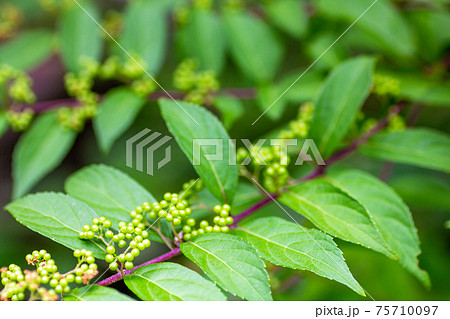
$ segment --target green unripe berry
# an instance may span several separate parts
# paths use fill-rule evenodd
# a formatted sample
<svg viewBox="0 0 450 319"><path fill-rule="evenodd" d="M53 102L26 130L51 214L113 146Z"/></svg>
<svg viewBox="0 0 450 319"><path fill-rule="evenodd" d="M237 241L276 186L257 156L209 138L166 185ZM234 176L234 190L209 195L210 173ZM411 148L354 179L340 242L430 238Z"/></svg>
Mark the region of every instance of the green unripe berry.
<svg viewBox="0 0 450 319"><path fill-rule="evenodd" d="M133 239L133 235L129 233L128 232L125 236L126 239L128 240L132 240Z"/></svg>
<svg viewBox="0 0 450 319"><path fill-rule="evenodd" d="M219 223L217 223L221 226L225 226L226 225L226 221L225 218L220 218Z"/></svg>
<svg viewBox="0 0 450 319"><path fill-rule="evenodd" d="M206 234L207 233L211 233L213 231L213 227L209 226L208 225L205 229Z"/></svg>
<svg viewBox="0 0 450 319"><path fill-rule="evenodd" d="M218 224L220 220L220 216L215 216L213 220L214 224Z"/></svg>
<svg viewBox="0 0 450 319"><path fill-rule="evenodd" d="M191 233L192 237L196 237L198 234L199 233L195 230L194 229Z"/></svg>
<svg viewBox="0 0 450 319"><path fill-rule="evenodd" d="M131 270L133 267L134 266L132 262L130 261L125 262L125 265L124 265L127 270Z"/></svg>
<svg viewBox="0 0 450 319"><path fill-rule="evenodd" d="M150 240L148 239L144 239L142 242L147 249L151 244Z"/></svg>
<svg viewBox="0 0 450 319"><path fill-rule="evenodd" d="M61 285L57 285L55 288L55 292L59 294L63 292L63 287Z"/></svg>
<svg viewBox="0 0 450 319"><path fill-rule="evenodd" d="M176 225L180 225L182 221L181 220L180 218L174 218L173 221L173 225L178 226Z"/></svg>
<svg viewBox="0 0 450 319"><path fill-rule="evenodd" d="M91 256L90 256L86 258L87 263L92 264L95 262L95 258Z"/></svg>
<svg viewBox="0 0 450 319"><path fill-rule="evenodd" d="M116 250L115 249L113 246L109 246L106 248L106 252L109 254L114 254Z"/></svg>
<svg viewBox="0 0 450 319"><path fill-rule="evenodd" d="M74 282L75 278L76 277L72 274L70 274L66 276L66 279L68 283Z"/></svg>
<svg viewBox="0 0 450 319"><path fill-rule="evenodd" d="M122 263L125 262L126 259L124 254L120 254L118 257L118 261Z"/></svg>
<svg viewBox="0 0 450 319"><path fill-rule="evenodd" d="M131 261L135 258L134 257L132 253L127 253L125 256L125 260L130 261Z"/></svg>
<svg viewBox="0 0 450 319"><path fill-rule="evenodd" d="M82 276L83 274L83 270L79 268L75 271L76 276Z"/></svg>
<svg viewBox="0 0 450 319"><path fill-rule="evenodd" d="M113 262L115 258L114 257L113 255L109 254L107 254L105 258L105 260L108 264L109 263Z"/></svg>
<svg viewBox="0 0 450 319"><path fill-rule="evenodd" d="M51 279L49 283L50 286L54 288L55 287L58 285L58 280L56 279Z"/></svg>
<svg viewBox="0 0 450 319"><path fill-rule="evenodd" d="M206 231L202 228L201 228L197 230L198 234L201 235L199 234L204 234L205 232Z"/></svg>
<svg viewBox="0 0 450 319"><path fill-rule="evenodd" d="M188 233L191 232L191 227L187 225L183 226L182 232L183 231L184 233Z"/></svg>
<svg viewBox="0 0 450 319"><path fill-rule="evenodd" d="M221 229L222 232L225 233L229 232L229 227L227 226L222 226Z"/></svg>
<svg viewBox="0 0 450 319"><path fill-rule="evenodd" d="M131 254L135 257L139 256L140 254L140 250L136 248L134 248L131 250Z"/></svg>
<svg viewBox="0 0 450 319"><path fill-rule="evenodd" d="M80 284L84 283L83 282L83 280L81 276L76 276L75 279L75 283Z"/></svg>
<svg viewBox="0 0 450 319"><path fill-rule="evenodd" d="M105 236L108 240L109 239L113 238L114 235L112 231L109 230L105 232Z"/></svg>
<svg viewBox="0 0 450 319"><path fill-rule="evenodd" d="M70 290L70 286L66 286L63 288L63 292L65 293L69 293L71 289Z"/></svg>
<svg viewBox="0 0 450 319"><path fill-rule="evenodd" d="M130 242L129 247L132 248L136 248L137 246L136 240L135 242L134 240Z"/></svg>
<svg viewBox="0 0 450 319"><path fill-rule="evenodd" d="M119 227L120 228L127 226L126 225L126 223L122 221L121 222L120 221L118 225Z"/></svg>
<svg viewBox="0 0 450 319"><path fill-rule="evenodd" d="M191 218L187 220L186 223L187 225L192 227L195 226L195 222L196 223L195 219Z"/></svg>
<svg viewBox="0 0 450 319"><path fill-rule="evenodd" d="M109 269L113 271L117 270L118 266L117 262L112 262L111 264L110 262Z"/></svg>
<svg viewBox="0 0 450 319"><path fill-rule="evenodd" d="M138 243L137 248L138 249L142 251L143 250L146 248L144 244L141 242L142 243Z"/></svg>
<svg viewBox="0 0 450 319"><path fill-rule="evenodd" d="M229 212L224 210L222 210L219 214L220 217L224 218L229 216Z"/></svg>
<svg viewBox="0 0 450 319"><path fill-rule="evenodd" d="M112 222L109 220L105 220L105 223L104 221L103 225L105 228L109 228L112 227Z"/></svg>
<svg viewBox="0 0 450 319"><path fill-rule="evenodd" d="M213 209L215 213L220 213L222 209L223 208L219 205L215 205Z"/></svg>
<svg viewBox="0 0 450 319"><path fill-rule="evenodd" d="M189 241L192 237L193 236L189 233L187 233L183 235L183 239L186 241Z"/></svg>
<svg viewBox="0 0 450 319"><path fill-rule="evenodd" d="M125 240L121 240L118 242L118 246L121 248L124 248L127 244Z"/></svg>
<svg viewBox="0 0 450 319"><path fill-rule="evenodd" d="M49 281L49 277L47 276L42 276L40 281L42 285L43 284L47 284Z"/></svg>
<svg viewBox="0 0 450 319"><path fill-rule="evenodd" d="M124 233L120 233L116 236L118 236L119 240L124 240L126 236L125 235Z"/></svg>
<svg viewBox="0 0 450 319"><path fill-rule="evenodd" d="M76 257L77 258L81 257L81 252L78 248L77 250L75 250L73 254L75 258Z"/></svg>
<svg viewBox="0 0 450 319"><path fill-rule="evenodd" d="M213 232L221 232L221 230L220 226L216 225L213 227Z"/></svg>
<svg viewBox="0 0 450 319"><path fill-rule="evenodd" d="M222 209L228 212L230 212L231 208L231 206L227 204L224 204L222 208L224 208Z"/></svg>
<svg viewBox="0 0 450 319"><path fill-rule="evenodd" d="M48 253L46 253L43 257L44 260L47 261L51 259L51 255Z"/></svg>
<svg viewBox="0 0 450 319"><path fill-rule="evenodd" d="M226 220L226 224L228 225L232 225L234 221L232 217L231 216L227 216L225 220Z"/></svg>
<svg viewBox="0 0 450 319"><path fill-rule="evenodd" d="M113 242L118 242L120 240L118 235L114 235L112 239Z"/></svg>
<svg viewBox="0 0 450 319"><path fill-rule="evenodd" d="M97 264L93 263L89 265L89 269L93 270L97 270L98 268Z"/></svg>
<svg viewBox="0 0 450 319"><path fill-rule="evenodd" d="M208 221L204 220L202 220L199 225L201 229L202 228L206 228L208 225L209 227L209 225Z"/></svg>

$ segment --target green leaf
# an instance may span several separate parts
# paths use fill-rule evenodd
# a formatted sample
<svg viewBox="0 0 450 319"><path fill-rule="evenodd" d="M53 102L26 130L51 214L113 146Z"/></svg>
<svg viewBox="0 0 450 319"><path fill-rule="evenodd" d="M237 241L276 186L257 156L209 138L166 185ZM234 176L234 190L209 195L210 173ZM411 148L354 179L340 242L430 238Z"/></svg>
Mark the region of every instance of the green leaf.
<svg viewBox="0 0 450 319"><path fill-rule="evenodd" d="M23 195L36 185L38 181L60 164L71 148L76 138L76 132L62 128L60 124L57 120L55 112L50 112L42 115L37 118L30 129L20 137L13 154L13 198L17 198Z"/></svg>
<svg viewBox="0 0 450 319"><path fill-rule="evenodd" d="M284 31L297 39L301 39L305 34L307 30L308 22L308 16L306 10L306 6L304 2L295 0L278 0L269 2L266 6L266 12L270 21L276 26L280 29Z"/></svg>
<svg viewBox="0 0 450 319"><path fill-rule="evenodd" d="M298 79L300 75L304 72L304 70L288 76L280 81L279 87L283 89L280 91L283 92L290 87L290 89L284 94L290 103L301 103L307 101L311 101L315 99L320 90L321 86L323 82L323 76L317 72L311 71L306 72L300 79ZM273 101L266 105L268 107Z"/></svg>
<svg viewBox="0 0 450 319"><path fill-rule="evenodd" d="M346 193L323 179L317 179L299 184L289 189L289 191L281 195L280 201L307 218L315 225L331 235L366 247L382 253L393 259L397 258L396 254L381 235L377 227L366 209L361 204Z"/></svg>
<svg viewBox="0 0 450 319"><path fill-rule="evenodd" d="M374 59L367 57L358 57L346 61L338 65L331 73L326 80L316 100L314 114L311 125L311 136L322 153L323 157L327 157L338 147L340 142L347 132L355 118L358 111L367 97L371 88L373 77Z"/></svg>
<svg viewBox="0 0 450 319"><path fill-rule="evenodd" d="M263 258L271 263L279 266L302 270L307 270L315 273L320 276L335 280L349 287L361 295L365 296L364 290L353 277L346 264L342 253L330 236L313 229L307 229L296 224L277 217L266 217L243 222L239 226L235 232L251 244Z"/></svg>
<svg viewBox="0 0 450 319"><path fill-rule="evenodd" d="M94 119L94 128L99 145L103 152L108 153L116 139L120 137L129 127L134 121L137 115L145 103L145 100L129 89L124 87L120 87L109 91L108 92L100 105L100 110L98 114Z"/></svg>
<svg viewBox="0 0 450 319"><path fill-rule="evenodd" d="M52 54L52 47L53 35L50 30L40 29L36 29L32 31L25 31L12 39L4 43L0 47L0 60L2 64L6 64L19 69L28 70L32 69L40 64Z"/></svg>
<svg viewBox="0 0 450 319"><path fill-rule="evenodd" d="M207 280L194 271L175 263L167 263L152 264L138 269L130 275L125 277L125 283L130 290L143 300L150 301L224 301L226 298L220 290L211 282Z"/></svg>
<svg viewBox="0 0 450 319"><path fill-rule="evenodd" d="M78 239L79 233L84 225L88 224L92 224L92 219L99 217L96 212L84 203L67 195L60 193L38 193L13 201L4 208L11 213L17 221L30 229L63 245L74 250L77 249L83 249L91 250L96 258L104 258L105 254L102 248L104 245L95 241Z"/></svg>
<svg viewBox="0 0 450 319"><path fill-rule="evenodd" d="M68 178L65 184L65 190L69 195L86 203L92 208L101 216L105 216L113 222L113 225L117 225L119 221L128 221L130 218L130 212L145 202L152 203L156 201L152 195L148 192L139 184L123 172L112 167L104 165L92 165L79 170Z"/></svg>
<svg viewBox="0 0 450 319"><path fill-rule="evenodd" d="M83 9L76 5L65 12L61 17L59 28L59 40L61 48L61 52L62 58L67 68L72 72L81 72L80 59L84 57L100 61L103 47L103 37L101 29L94 21L100 21L100 15L98 9L88 1L86 2L80 1ZM84 8L87 13L83 10Z"/></svg>
<svg viewBox="0 0 450 319"><path fill-rule="evenodd" d="M338 45L330 47L330 45L339 37L333 32L324 32L323 34L319 34L313 39L307 43L307 47L306 51L308 55L312 61L316 60L320 55L321 57L314 66L315 70L326 70L330 69L334 67L344 60L348 55L346 51L343 47ZM326 54L322 55L325 50Z"/></svg>
<svg viewBox="0 0 450 319"><path fill-rule="evenodd" d="M261 20L247 13L227 13L225 17L226 32L230 41L230 45L232 56L244 75L254 82L268 82L273 79L280 65L283 54L283 48L268 25Z"/></svg>
<svg viewBox="0 0 450 319"><path fill-rule="evenodd" d="M153 0L139 0L130 2L125 13L123 32L119 39L119 43L132 55L141 58L145 61L147 70L152 74L156 74L160 69L164 61L166 55L166 51L168 34L168 16L169 2ZM121 50L118 53L126 58L126 53Z"/></svg>
<svg viewBox="0 0 450 319"><path fill-rule="evenodd" d="M225 96L216 96L213 103L216 109L218 109L222 115L224 124L227 129L231 128L234 123L238 119L243 115L244 111L244 106L242 102L238 99Z"/></svg>
<svg viewBox="0 0 450 319"><path fill-rule="evenodd" d="M212 114L205 109L196 105L184 102L180 102L176 103L171 100L163 99L159 101L162 114L170 131L174 136L183 151L192 163L199 163L199 165L194 165L194 168L202 180L204 184L209 190L219 201L231 203L233 199L238 180L238 170L236 165L231 165L229 159L231 154L235 154L234 145L229 145L230 139L226 131L218 119ZM214 155L222 153L221 158L216 160L207 160L206 155ZM219 145L216 150L216 145L204 145L205 142L211 142L211 138ZM200 151L199 158L194 158L194 148Z"/></svg>
<svg viewBox="0 0 450 319"><path fill-rule="evenodd" d="M180 31L179 36L181 46L185 56L195 58L199 63L201 69L214 71L216 75L220 74L225 62L225 55L226 43L224 34L222 18L213 12L194 8L191 12L189 20L185 28Z"/></svg>
<svg viewBox="0 0 450 319"><path fill-rule="evenodd" d="M4 112L0 112L0 138L1 138L3 134L7 131L9 125L5 115Z"/></svg>
<svg viewBox="0 0 450 319"><path fill-rule="evenodd" d="M200 267L213 281L218 283L222 288L247 300L272 300L268 279L269 278L262 261L255 250L247 243L238 237L228 234L210 233L198 237L191 242L182 243L180 248L183 254Z"/></svg>
<svg viewBox="0 0 450 319"><path fill-rule="evenodd" d="M376 3L372 0L319 0L317 4L319 12L331 18L342 20L349 25L355 22L360 16L362 17L355 23L354 27L364 32L365 36L373 42L377 47L385 52L399 56L410 58L414 55L416 50L414 37L408 25L394 5L389 0L378 0ZM362 15L368 8L368 11L362 16Z"/></svg>
<svg viewBox="0 0 450 319"><path fill-rule="evenodd" d="M420 254L419 241L416 229L413 222L411 214L408 208L401 199L390 187L371 175L362 171L352 170L348 170L331 175L331 180L333 184L347 192L364 206L372 217L381 233L388 243L398 254L400 263L427 286L430 285L428 274L419 268L417 256Z"/></svg>
<svg viewBox="0 0 450 319"><path fill-rule="evenodd" d="M403 131L395 132L383 132L372 137L368 142L360 148L361 152L367 156L383 160L399 163L408 164L450 173L450 138L448 134L430 129L422 128L411 128Z"/></svg>
<svg viewBox="0 0 450 319"><path fill-rule="evenodd" d="M70 291L70 293L64 295L64 301L134 301L136 300L126 295L121 293L115 289L96 285L91 285L80 288L77 288Z"/></svg>

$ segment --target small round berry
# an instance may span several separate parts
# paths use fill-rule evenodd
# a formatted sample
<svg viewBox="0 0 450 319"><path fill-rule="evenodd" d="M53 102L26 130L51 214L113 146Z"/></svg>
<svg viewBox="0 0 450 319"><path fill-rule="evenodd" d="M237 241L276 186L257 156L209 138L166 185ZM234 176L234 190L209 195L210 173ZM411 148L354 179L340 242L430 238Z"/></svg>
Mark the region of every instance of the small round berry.
<svg viewBox="0 0 450 319"><path fill-rule="evenodd" d="M148 238L149 234L147 231L143 231L141 235L144 239L147 238Z"/></svg>
<svg viewBox="0 0 450 319"><path fill-rule="evenodd" d="M135 257L139 256L140 254L140 250L136 248L134 248L131 250L131 254Z"/></svg>
<svg viewBox="0 0 450 319"><path fill-rule="evenodd" d="M43 257L45 261L47 261L51 259L51 255L48 253L46 253Z"/></svg>
<svg viewBox="0 0 450 319"><path fill-rule="evenodd" d="M83 227L83 231L86 232L88 232L90 230L90 226L88 225L84 225Z"/></svg>
<svg viewBox="0 0 450 319"><path fill-rule="evenodd" d="M130 261L125 262L125 265L124 265L126 269L131 270L133 267L134 266L132 262Z"/></svg>
<svg viewBox="0 0 450 319"><path fill-rule="evenodd" d="M220 217L219 216L215 216L213 220L214 224L218 224L220 220Z"/></svg>
<svg viewBox="0 0 450 319"><path fill-rule="evenodd" d="M117 262L112 262L111 264L110 262L109 269L113 271L117 270L118 266Z"/></svg>
<svg viewBox="0 0 450 319"><path fill-rule="evenodd" d="M209 226L208 225L205 229L206 234L207 233L211 233L213 231L213 227Z"/></svg>
<svg viewBox="0 0 450 319"><path fill-rule="evenodd" d="M69 293L71 289L70 290L70 286L66 286L65 288L64 286L63 292L65 293Z"/></svg>
<svg viewBox="0 0 450 319"><path fill-rule="evenodd" d="M78 276L82 276L83 274L83 270L79 268L77 270L76 268L75 275Z"/></svg>
<svg viewBox="0 0 450 319"><path fill-rule="evenodd" d="M215 213L220 213L220 212L222 209L223 208L219 205L215 205L213 209Z"/></svg>
<svg viewBox="0 0 450 319"><path fill-rule="evenodd" d="M195 230L194 229L191 233L192 237L196 237L198 234L199 233Z"/></svg>
<svg viewBox="0 0 450 319"><path fill-rule="evenodd" d="M226 224L228 225L232 225L234 221L232 217L231 216L227 216L225 220L226 220Z"/></svg>
<svg viewBox="0 0 450 319"><path fill-rule="evenodd" d="M180 218L174 218L173 221L173 225L178 226L176 225L181 225L181 221L182 222Z"/></svg>
<svg viewBox="0 0 450 319"><path fill-rule="evenodd" d="M95 258L91 256L90 256L86 258L86 260L89 264L93 264L95 262Z"/></svg>
<svg viewBox="0 0 450 319"><path fill-rule="evenodd" d="M126 260L125 257L125 255L124 254L120 254L118 257L118 261L122 263Z"/></svg>
<svg viewBox="0 0 450 319"><path fill-rule="evenodd" d="M128 232L125 236L126 239L128 240L132 240L133 239L133 235L129 233Z"/></svg>
<svg viewBox="0 0 450 319"><path fill-rule="evenodd" d="M54 288L55 287L58 285L58 280L56 279L51 279L49 283L50 286Z"/></svg>
<svg viewBox="0 0 450 319"><path fill-rule="evenodd" d="M222 226L221 229L222 232L225 233L229 232L229 227L227 226Z"/></svg>
<svg viewBox="0 0 450 319"><path fill-rule="evenodd" d="M113 246L109 246L106 248L106 252L109 254L114 254L116 250L115 249Z"/></svg>
<svg viewBox="0 0 450 319"><path fill-rule="evenodd" d="M187 225L192 227L195 226L195 222L196 223L195 219L191 218L187 220L186 223Z"/></svg>
<svg viewBox="0 0 450 319"><path fill-rule="evenodd" d="M192 230L190 226L186 225L184 226L183 226L182 230L184 233L188 233L192 231L190 230Z"/></svg>
<svg viewBox="0 0 450 319"><path fill-rule="evenodd" d="M201 229L202 228L206 228L208 225L209 227L209 225L208 221L204 220L202 220L199 225Z"/></svg>
<svg viewBox="0 0 450 319"><path fill-rule="evenodd" d="M93 263L89 265L89 269L93 270L97 270L98 268L97 264Z"/></svg>
<svg viewBox="0 0 450 319"><path fill-rule="evenodd" d="M61 285L57 285L56 287L55 285L55 292L58 293L58 294L63 292L63 287Z"/></svg>
<svg viewBox="0 0 450 319"><path fill-rule="evenodd" d="M130 248L136 248L137 246L137 242L134 240L130 242L129 245Z"/></svg>
<svg viewBox="0 0 450 319"><path fill-rule="evenodd" d="M107 254L105 258L105 261L109 263L113 262L114 260L114 256L110 254Z"/></svg>
<svg viewBox="0 0 450 319"><path fill-rule="evenodd" d="M144 239L142 242L147 249L151 244L150 240L148 239Z"/></svg>
<svg viewBox="0 0 450 319"><path fill-rule="evenodd" d="M205 232L206 231L202 228L201 228L197 230L198 234L201 235L199 234L204 234Z"/></svg>
<svg viewBox="0 0 450 319"><path fill-rule="evenodd" d="M73 254L75 258L76 257L77 258L81 257L81 251L78 249L76 249Z"/></svg>
<svg viewBox="0 0 450 319"><path fill-rule="evenodd" d="M109 230L105 232L105 237L108 239L110 239L114 237L114 233L111 231Z"/></svg>
<svg viewBox="0 0 450 319"><path fill-rule="evenodd" d="M189 233L185 233L187 234L184 234L183 238L185 241L189 241L192 237L193 236Z"/></svg>
<svg viewBox="0 0 450 319"><path fill-rule="evenodd" d="M213 227L213 231L216 232L221 232L221 230L220 226L216 225Z"/></svg>
<svg viewBox="0 0 450 319"><path fill-rule="evenodd" d="M224 210L222 210L219 215L220 217L224 218L229 216L229 212Z"/></svg>
<svg viewBox="0 0 450 319"><path fill-rule="evenodd" d="M68 283L74 282L75 278L76 277L72 274L70 274L66 276L66 279Z"/></svg>
<svg viewBox="0 0 450 319"><path fill-rule="evenodd" d="M144 244L141 242L142 243L138 243L137 248L138 249L142 251L143 250L146 248Z"/></svg>
<svg viewBox="0 0 450 319"><path fill-rule="evenodd" d="M230 212L231 208L230 205L226 204L224 204L222 208L224 208L222 209L228 212Z"/></svg>
<svg viewBox="0 0 450 319"><path fill-rule="evenodd" d="M128 253L125 255L125 259L128 261L132 261L134 258L133 254L132 253Z"/></svg>
<svg viewBox="0 0 450 319"><path fill-rule="evenodd" d="M92 221L93 225L98 225L99 223L99 219L98 218L94 218Z"/></svg>
<svg viewBox="0 0 450 319"><path fill-rule="evenodd" d="M226 221L225 218L220 218L219 223L217 223L221 226L225 226L226 225Z"/></svg>
<svg viewBox="0 0 450 319"><path fill-rule="evenodd" d="M125 240L120 240L118 244L118 245L120 248L124 248L126 245L127 244Z"/></svg>
<svg viewBox="0 0 450 319"><path fill-rule="evenodd" d="M121 222L120 221L118 225L119 227L120 228L127 226L126 225L126 223L122 221Z"/></svg>
<svg viewBox="0 0 450 319"><path fill-rule="evenodd" d="M115 242L118 242L120 240L118 235L114 235L112 239L114 243Z"/></svg>
<svg viewBox="0 0 450 319"><path fill-rule="evenodd" d="M79 284L83 283L83 280L81 276L76 276L75 279L75 283Z"/></svg>
<svg viewBox="0 0 450 319"><path fill-rule="evenodd" d="M112 222L109 220L105 220L105 223L104 221L103 225L105 228L109 228L112 227Z"/></svg>

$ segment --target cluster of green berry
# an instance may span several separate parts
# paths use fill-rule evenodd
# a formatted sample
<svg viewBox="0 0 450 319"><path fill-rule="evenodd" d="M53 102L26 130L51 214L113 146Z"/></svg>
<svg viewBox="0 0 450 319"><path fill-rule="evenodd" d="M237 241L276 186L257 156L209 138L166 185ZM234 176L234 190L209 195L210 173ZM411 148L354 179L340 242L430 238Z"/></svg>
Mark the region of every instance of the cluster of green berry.
<svg viewBox="0 0 450 319"><path fill-rule="evenodd" d="M223 205L224 206L216 205L213 210L216 215L213 219L213 225L209 225L209 222L206 220L200 220L198 228L194 228L196 224L196 220L192 218L187 219L185 223L182 228L184 242L189 240L205 233L218 232L226 233L229 232L229 226L233 224L234 221L232 217L230 216L231 206L227 204Z"/></svg>
<svg viewBox="0 0 450 319"><path fill-rule="evenodd" d="M133 58L128 57L124 62L118 56L110 56L100 67L98 75L102 80L110 80L112 79L121 81L130 85L131 89L137 94L142 97L146 97L157 89L157 84L147 75L146 71L148 68L147 64L143 59L138 56L134 55Z"/></svg>
<svg viewBox="0 0 450 319"><path fill-rule="evenodd" d="M402 130L406 129L406 124L403 117L402 116L397 114L390 117L389 120L388 124L385 129L386 131L391 132L404 131ZM368 132L372 130L377 125L378 121L376 118L368 117L367 119L362 112L358 115L358 116L361 128L359 134L363 134Z"/></svg>
<svg viewBox="0 0 450 319"><path fill-rule="evenodd" d="M23 103L31 104L35 102L36 97L31 87L32 85L32 81L30 77L23 71L15 68L9 65L4 64L0 66L0 86L8 84L8 94L10 98L18 102Z"/></svg>
<svg viewBox="0 0 450 319"><path fill-rule="evenodd" d="M175 88L187 92L184 99L189 102L201 105L208 102L211 94L219 89L220 85L213 71L198 71L198 65L195 59L188 59L181 62L175 71L173 80Z"/></svg>
<svg viewBox="0 0 450 319"><path fill-rule="evenodd" d="M9 3L5 3L0 5L0 38L9 38L13 36L16 31L20 26L23 20L23 15L19 8Z"/></svg>
<svg viewBox="0 0 450 319"><path fill-rule="evenodd" d="M13 110L8 110L5 114L6 119L13 130L17 132L22 131L28 128L34 116L34 112L32 109L28 108L21 112L17 112Z"/></svg>
<svg viewBox="0 0 450 319"><path fill-rule="evenodd" d="M69 284L74 282L78 284L88 284L90 280L98 274L97 266L92 252L84 249L74 251L74 256L78 259L78 263L74 269L64 274L59 273L55 262L47 251L43 250L38 251L36 250L26 256L26 260L29 265L36 266L36 270L22 270L19 266L12 264L8 267L4 267L0 269L1 275L1 282L4 287L0 292L0 300L4 301L7 300L17 301L26 299L27 290L29 293L29 300L33 300L40 299L46 301L58 300L58 294L70 292L71 288ZM42 287L47 284L50 288Z"/></svg>
<svg viewBox="0 0 450 319"><path fill-rule="evenodd" d="M402 131L406 129L406 124L402 116L401 116L397 114L389 118L389 122L386 128L387 131L391 132L395 132Z"/></svg>
<svg viewBox="0 0 450 319"><path fill-rule="evenodd" d="M400 94L401 85L399 80L390 76L383 75L377 74L374 78L374 82L372 91L376 94L382 96L387 96L398 97Z"/></svg>
<svg viewBox="0 0 450 319"><path fill-rule="evenodd" d="M304 139L308 134L310 128L310 124L313 116L314 110L314 105L312 102L308 102L301 105L297 119L294 120L289 123L289 129L281 131L278 138L285 139L290 139L295 138Z"/></svg>
<svg viewBox="0 0 450 319"><path fill-rule="evenodd" d="M82 129L86 121L94 117L98 111L99 96L91 90L95 82L94 81L100 67L100 64L92 58L82 57L79 62L81 70L78 74L72 73L67 73L64 78L66 89L69 95L75 98L79 101L80 106L73 108L63 107L58 110L57 119L66 128L76 131L78 131Z"/></svg>
<svg viewBox="0 0 450 319"><path fill-rule="evenodd" d="M142 222L145 222L143 213L150 210L150 204L146 203L138 207L130 213L132 221L128 223L121 221L118 225L120 231L116 234L111 230L112 222L104 217L96 218L92 219L92 225L84 225L82 230L79 234L79 239L100 239L106 246L106 254L105 261L109 263L109 267L112 271L119 269L119 264L122 272L124 267L131 270L134 267L133 262L134 258L140 255L141 251L149 247L151 243L148 238L149 234L146 230L146 225ZM125 248L122 253L116 252L115 243L120 248Z"/></svg>
<svg viewBox="0 0 450 319"><path fill-rule="evenodd" d="M265 189L270 192L276 192L283 188L287 183L290 176L287 168L289 164L290 160L289 156L282 149L280 145L272 145L259 148L252 146L249 151L244 148L239 148L237 151L237 159L238 163L241 163L240 170L243 176L249 176L247 166L242 166L248 156L251 160L250 165L253 169L253 174L250 176L255 176L257 180L262 173L263 175L263 185Z"/></svg>

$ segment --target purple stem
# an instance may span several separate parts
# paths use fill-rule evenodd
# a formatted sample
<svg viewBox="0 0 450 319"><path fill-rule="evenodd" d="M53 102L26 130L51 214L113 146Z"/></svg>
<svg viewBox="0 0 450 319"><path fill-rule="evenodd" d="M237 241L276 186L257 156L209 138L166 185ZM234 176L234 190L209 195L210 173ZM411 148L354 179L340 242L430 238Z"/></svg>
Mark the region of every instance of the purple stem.
<svg viewBox="0 0 450 319"><path fill-rule="evenodd" d="M32 105L24 105L20 106L20 109L32 108L36 113L41 113L45 111L51 110L62 106L71 107L75 107L79 105L78 99L68 98L64 99L45 101L36 103ZM216 93L217 95L224 94L239 99L251 99L255 98L256 94L256 89L252 88L232 88L220 90ZM175 99L182 99L186 93L179 91L168 91L167 93L163 91L156 91L148 96L148 100L157 100L164 97L168 98L172 97ZM100 98L104 97L101 94Z"/></svg>
<svg viewBox="0 0 450 319"><path fill-rule="evenodd" d="M176 248L162 255L144 263L137 266L136 266L130 270L125 270L124 269L123 274L125 276L130 274L137 269L148 265L162 262L180 254L181 253L180 248ZM98 283L96 284L102 286L107 286L120 280L123 279L122 274L118 273L105 279Z"/></svg>

